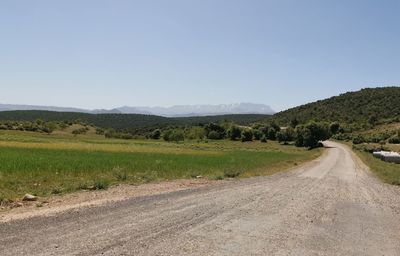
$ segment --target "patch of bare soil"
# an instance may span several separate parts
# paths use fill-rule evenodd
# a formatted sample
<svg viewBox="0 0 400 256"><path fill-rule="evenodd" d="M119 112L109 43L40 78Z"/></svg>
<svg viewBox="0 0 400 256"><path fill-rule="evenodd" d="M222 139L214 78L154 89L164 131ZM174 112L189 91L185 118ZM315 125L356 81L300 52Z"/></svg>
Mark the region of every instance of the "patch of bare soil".
<svg viewBox="0 0 400 256"><path fill-rule="evenodd" d="M5 222L38 216L49 216L69 210L72 210L84 207L90 207L102 205L107 203L121 201L130 198L166 193L193 188L197 188L217 183L222 183L227 181L216 181L203 178L197 179L185 179L155 183L138 185L128 185L126 184L113 186L106 190L86 191L81 191L73 193L40 198L36 201L32 202L26 201L14 202L6 206L2 206L0 209L0 222Z"/></svg>

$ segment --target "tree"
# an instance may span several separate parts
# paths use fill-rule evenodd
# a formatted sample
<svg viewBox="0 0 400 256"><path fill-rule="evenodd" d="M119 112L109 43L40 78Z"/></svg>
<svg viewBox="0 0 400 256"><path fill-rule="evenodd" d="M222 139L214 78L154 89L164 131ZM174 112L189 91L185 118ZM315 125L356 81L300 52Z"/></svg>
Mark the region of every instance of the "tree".
<svg viewBox="0 0 400 256"><path fill-rule="evenodd" d="M218 124L214 123L210 123L204 126L205 129L207 138L212 139L223 139L225 136L226 132L224 128ZM212 134L210 137L210 133Z"/></svg>
<svg viewBox="0 0 400 256"><path fill-rule="evenodd" d="M296 127L299 123L300 122L296 119L298 118L293 118L292 120L291 118L290 125L293 129L296 128Z"/></svg>
<svg viewBox="0 0 400 256"><path fill-rule="evenodd" d="M228 133L228 137L232 140L236 140L240 138L241 136L241 130L238 126L234 125L233 125L229 128Z"/></svg>
<svg viewBox="0 0 400 256"><path fill-rule="evenodd" d="M282 130L276 133L277 140L280 142L282 142L287 143L289 141L293 141L295 138L295 133L292 127L288 127L288 128Z"/></svg>
<svg viewBox="0 0 400 256"><path fill-rule="evenodd" d="M205 135L205 131L203 127L198 126L194 126L186 130L185 131L185 138L190 139L188 140L193 140L197 139L200 140L204 139Z"/></svg>
<svg viewBox="0 0 400 256"><path fill-rule="evenodd" d="M244 129L246 130L243 130L241 136L241 140L242 142L251 141L253 140L253 134L252 130L248 129Z"/></svg>
<svg viewBox="0 0 400 256"><path fill-rule="evenodd" d="M254 131L253 129L253 135L255 140L260 140L263 135L263 134L259 129L255 129Z"/></svg>
<svg viewBox="0 0 400 256"><path fill-rule="evenodd" d="M150 138L156 140L160 139L161 135L161 130L159 129L154 130L150 135Z"/></svg>
<svg viewBox="0 0 400 256"><path fill-rule="evenodd" d="M311 122L303 126L298 126L296 129L296 140L295 142L296 146L303 147L307 147L311 149L319 146L319 142L328 139L330 136L330 134L328 126L324 123L321 123Z"/></svg>
<svg viewBox="0 0 400 256"><path fill-rule="evenodd" d="M164 134L163 137L165 141L173 141L177 142L185 140L184 139L184 133L182 129L169 129L171 130L167 130Z"/></svg>
<svg viewBox="0 0 400 256"><path fill-rule="evenodd" d="M330 124L330 131L332 135L337 134L339 132L340 128L340 124L338 122L334 122Z"/></svg>
<svg viewBox="0 0 400 256"><path fill-rule="evenodd" d="M276 132L278 132L274 129L276 128L270 127L268 130L267 134L267 138L270 140L276 140Z"/></svg>
<svg viewBox="0 0 400 256"><path fill-rule="evenodd" d="M221 138L221 136L218 132L214 131L210 131L208 134L207 138L213 140L220 140Z"/></svg>

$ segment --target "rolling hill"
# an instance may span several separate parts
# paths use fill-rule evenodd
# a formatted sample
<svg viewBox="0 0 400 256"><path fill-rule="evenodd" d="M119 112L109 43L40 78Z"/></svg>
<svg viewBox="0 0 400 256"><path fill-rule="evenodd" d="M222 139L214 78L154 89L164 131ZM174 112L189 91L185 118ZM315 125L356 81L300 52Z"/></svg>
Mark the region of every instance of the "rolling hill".
<svg viewBox="0 0 400 256"><path fill-rule="evenodd" d="M297 119L301 124L310 120L321 121L328 121L330 122L337 121L345 123L366 122L372 117L378 120L387 119L400 118L400 87L383 87L379 88L368 88L353 92L348 92L337 96L307 104L277 113L273 117L276 121L282 124L288 124L292 119Z"/></svg>

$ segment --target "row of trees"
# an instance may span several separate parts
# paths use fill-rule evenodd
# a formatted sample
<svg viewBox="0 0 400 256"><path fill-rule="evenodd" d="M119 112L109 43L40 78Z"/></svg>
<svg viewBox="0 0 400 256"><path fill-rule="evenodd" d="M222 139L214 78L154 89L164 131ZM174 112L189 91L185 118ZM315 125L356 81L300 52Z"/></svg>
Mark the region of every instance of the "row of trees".
<svg viewBox="0 0 400 256"><path fill-rule="evenodd" d="M265 125L258 124L251 127L245 127L230 123L216 124L218 123L210 123L204 126L196 126L184 129L176 128L167 129L163 131L159 129L154 130L147 137L150 139L159 139L163 138L166 141L173 141L178 142L186 139L191 140L195 139L200 140L206 139L213 140L229 139L235 141L239 140L243 142L257 140L264 142L271 140L286 143L292 142L299 147L303 147L314 148L320 146L319 142L328 139L334 134L340 133L340 125L337 123L330 124L326 123L310 122L304 125L298 125L281 129L278 125L272 122L271 124Z"/></svg>

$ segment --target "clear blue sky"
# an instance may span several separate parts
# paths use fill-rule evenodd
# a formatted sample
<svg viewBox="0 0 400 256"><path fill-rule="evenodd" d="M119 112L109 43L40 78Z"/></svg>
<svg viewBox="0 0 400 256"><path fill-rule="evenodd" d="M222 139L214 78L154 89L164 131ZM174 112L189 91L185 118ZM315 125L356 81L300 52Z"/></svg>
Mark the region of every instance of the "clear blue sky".
<svg viewBox="0 0 400 256"><path fill-rule="evenodd" d="M0 103L32 104L81 107L88 108L110 108L123 105L168 106L178 104L212 104L242 102L266 103L279 110L364 87L400 85L400 1L381 0L276 0L272 1L241 0L162 0L122 1L117 0L11 1L0 2Z"/></svg>

